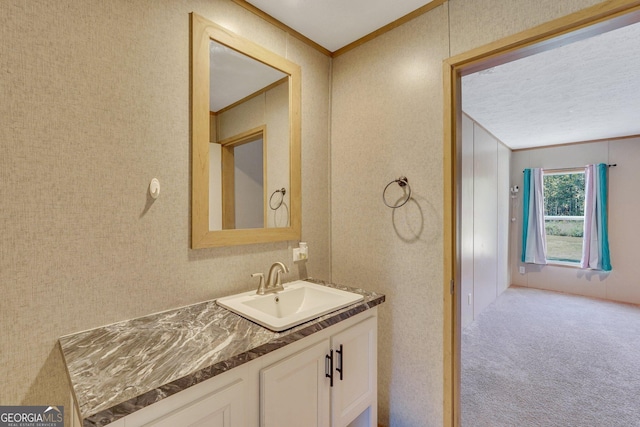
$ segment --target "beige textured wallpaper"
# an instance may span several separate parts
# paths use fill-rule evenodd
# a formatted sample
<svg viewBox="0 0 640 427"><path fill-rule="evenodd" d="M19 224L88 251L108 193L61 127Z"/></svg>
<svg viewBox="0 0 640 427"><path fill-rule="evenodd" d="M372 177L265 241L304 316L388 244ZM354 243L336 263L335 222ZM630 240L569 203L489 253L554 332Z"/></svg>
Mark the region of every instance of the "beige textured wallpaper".
<svg viewBox="0 0 640 427"><path fill-rule="evenodd" d="M189 248L189 11L204 16L302 65L302 103L303 239L310 243L310 260L304 268L293 267L291 276L306 275L385 292L389 298L380 310L380 422L395 426L438 426L442 425L442 59L597 3L593 0L511 0L454 0L337 58L334 62L228 0L36 0L4 0L0 4L0 136L4 155L0 156L0 284L3 293L0 302L0 404L66 404L67 394L56 339L61 335L254 287L248 274L265 270L274 260L290 260L289 244L279 243L194 251ZM394 211L384 206L380 197L385 184L405 174L413 189L413 201ZM146 195L152 177L159 178L163 192L155 202Z"/></svg>
<svg viewBox="0 0 640 427"><path fill-rule="evenodd" d="M330 60L228 0L190 1L161 0L135 1L8 0L0 2L0 139L3 151L0 161L0 284L3 293L0 302L0 405L33 404L66 404L65 374L55 342L62 335L255 287L249 273L266 270L275 261L283 261L293 267L288 279L298 278L298 274L330 279L329 250L328 115L330 88ZM303 180L303 239L309 242L310 259L302 273L292 265L288 242L203 250L189 250L190 203L189 154L189 13L194 11L301 65L303 74L302 160ZM161 181L161 195L155 202L147 196L148 184L154 176Z"/></svg>
<svg viewBox="0 0 640 427"><path fill-rule="evenodd" d="M333 65L332 113L331 120L332 272L334 281L355 284L388 294L387 302L380 308L379 337L379 422L393 427L414 426L441 426L443 418L442 325L443 272L442 265L442 133L443 110L442 87L442 60L450 55L458 54L595 4L596 0L551 1L451 0L442 6L394 30L335 59ZM413 201L394 211L384 206L381 196L384 185L401 175L406 175L413 190Z"/></svg>
<svg viewBox="0 0 640 427"><path fill-rule="evenodd" d="M425 426L442 424L442 214L443 181L442 174L442 94L441 63L448 55L447 24L447 7L442 6L334 60L332 108L332 253L333 277L336 282L353 283L387 294L387 302L380 307L379 336L379 419L384 425L402 426ZM387 184L402 175L406 176L412 188L412 200L396 210L385 207L381 193ZM402 196L399 186L394 184L387 190L387 199L392 203Z"/></svg>
<svg viewBox="0 0 640 427"><path fill-rule="evenodd" d="M451 54L456 55L555 19L594 5L602 1L596 0L511 0L507 1L495 0L449 0L450 8Z"/></svg>

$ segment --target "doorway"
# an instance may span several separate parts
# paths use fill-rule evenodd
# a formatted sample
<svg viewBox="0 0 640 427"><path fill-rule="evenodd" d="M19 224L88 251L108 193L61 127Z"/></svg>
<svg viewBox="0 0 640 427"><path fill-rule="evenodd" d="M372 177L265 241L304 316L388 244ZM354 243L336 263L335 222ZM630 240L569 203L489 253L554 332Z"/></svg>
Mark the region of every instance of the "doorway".
<svg viewBox="0 0 640 427"><path fill-rule="evenodd" d="M486 69L612 30L640 21L640 1L612 1L589 8L449 59L445 61L444 76L445 99L444 148L444 180L445 184L444 199L444 260L445 264L444 289L444 426L460 426L460 340L461 334L460 247L461 142L461 129L462 117L460 80L462 76Z"/></svg>

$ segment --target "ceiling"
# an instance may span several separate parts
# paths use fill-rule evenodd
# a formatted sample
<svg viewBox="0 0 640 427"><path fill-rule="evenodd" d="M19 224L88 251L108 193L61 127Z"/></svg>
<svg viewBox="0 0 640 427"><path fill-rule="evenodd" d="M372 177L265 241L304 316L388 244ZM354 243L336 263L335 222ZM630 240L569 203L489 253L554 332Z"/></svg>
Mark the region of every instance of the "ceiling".
<svg viewBox="0 0 640 427"><path fill-rule="evenodd" d="M431 0L321 0L317 1L305 0L246 0L249 3L330 51L333 52L361 38L433 1Z"/></svg>
<svg viewBox="0 0 640 427"><path fill-rule="evenodd" d="M640 134L640 60L640 24L635 24L466 76L462 80L463 111L512 149L518 149L610 138ZM378 0L246 0L254 6L332 52L338 50L435 0L406 0L400 1Z"/></svg>
<svg viewBox="0 0 640 427"><path fill-rule="evenodd" d="M392 2L388 0L330 0L314 1L292 0L251 0L246 1L328 50L333 52L361 38L431 2L433 0L407 0ZM284 77L283 73L212 41L210 48L211 79L210 110L216 112L246 97Z"/></svg>
<svg viewBox="0 0 640 427"><path fill-rule="evenodd" d="M505 144L513 149L587 141L640 134L640 24L635 24L463 77L462 82L462 101L463 111Z"/></svg>

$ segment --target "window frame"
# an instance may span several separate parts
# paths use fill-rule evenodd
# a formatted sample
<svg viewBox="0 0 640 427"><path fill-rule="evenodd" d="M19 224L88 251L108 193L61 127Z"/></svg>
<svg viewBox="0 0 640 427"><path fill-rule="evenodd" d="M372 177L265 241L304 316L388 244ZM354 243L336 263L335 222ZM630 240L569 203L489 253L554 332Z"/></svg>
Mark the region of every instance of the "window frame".
<svg viewBox="0 0 640 427"><path fill-rule="evenodd" d="M546 201L546 188L544 178L547 175L563 175L580 174L585 175L585 168L581 167L574 168L550 169L542 168L543 176L543 193ZM548 256L548 243L545 255L545 259L548 265L553 265L574 268L580 268L581 260L571 261L559 259L550 259ZM574 218L582 218L584 228L584 224L585 216L583 207L583 216L548 215L544 214L545 228L545 239L547 240L548 235L546 229L546 222L548 218L572 218L569 220L577 220ZM581 246L581 253L584 246L584 242L582 239ZM586 193L586 183L582 191Z"/></svg>

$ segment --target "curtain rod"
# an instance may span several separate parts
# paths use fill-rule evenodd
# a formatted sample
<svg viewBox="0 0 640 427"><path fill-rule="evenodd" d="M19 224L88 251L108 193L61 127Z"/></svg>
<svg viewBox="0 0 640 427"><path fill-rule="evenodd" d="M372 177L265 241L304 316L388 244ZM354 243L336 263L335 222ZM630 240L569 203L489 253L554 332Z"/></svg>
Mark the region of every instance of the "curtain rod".
<svg viewBox="0 0 640 427"><path fill-rule="evenodd" d="M581 168L582 167L574 167L570 168L549 168L548 170L558 171L569 170L573 170ZM611 167L615 167L618 165L616 164L609 164L606 166ZM525 171L526 170L523 170L523 174ZM542 168L543 170L545 169L543 168Z"/></svg>

